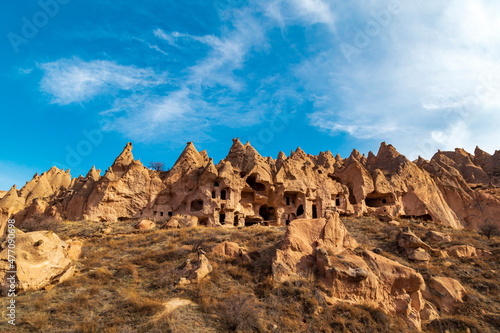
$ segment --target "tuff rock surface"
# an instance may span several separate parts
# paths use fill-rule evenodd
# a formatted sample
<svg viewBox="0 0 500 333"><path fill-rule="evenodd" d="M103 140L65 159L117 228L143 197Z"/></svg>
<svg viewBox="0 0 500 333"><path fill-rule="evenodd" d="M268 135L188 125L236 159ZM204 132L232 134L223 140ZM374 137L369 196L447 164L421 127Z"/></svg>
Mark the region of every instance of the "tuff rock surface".
<svg viewBox="0 0 500 333"><path fill-rule="evenodd" d="M12 267L9 261L7 242L2 243L2 250L0 253L0 282L2 286L2 290L6 290L6 278L11 276L10 271L16 271L17 290L21 291L32 290L38 290L50 284L62 282L73 275L74 271L74 267L72 261L65 248L66 244L54 233L50 231L40 231L25 233L18 230L16 233L15 244L15 267ZM77 251L73 250L70 256L75 256Z"/></svg>
<svg viewBox="0 0 500 333"><path fill-rule="evenodd" d="M212 249L212 253L216 255L225 257L234 258L240 258L244 264L250 264L252 261L248 253L236 243L232 242L224 242L217 245Z"/></svg>
<svg viewBox="0 0 500 333"><path fill-rule="evenodd" d="M425 287L424 279L419 273L410 268L367 250L362 251L361 255L353 250L357 247L357 243L349 234L336 212L332 213L328 212L325 219L299 219L292 222L288 227L284 237L281 249L277 251L272 267L274 280L283 281L305 278L317 271L318 277L331 292L330 302L347 301L358 303L373 303L390 314L401 316L414 328L420 329L421 323L420 313L424 308L424 301L421 292Z"/></svg>
<svg viewBox="0 0 500 333"><path fill-rule="evenodd" d="M417 217L457 229L464 228L476 229L485 221L500 221L496 218L500 212L500 150L491 155L477 148L473 155L459 148L452 152L437 152L430 161L420 158L414 163L398 152L393 146L382 143L377 154L369 153L367 157L354 150L347 159L327 151L313 156L298 148L287 156L281 151L276 159L262 157L249 143L243 144L236 137L226 158L215 164L205 151L199 152L190 141L171 169L166 172L151 171L132 156L132 144L128 143L109 169L101 177L101 171L92 167L85 177L71 178L70 172L54 167L29 181L19 190L14 187L0 197L0 233L4 234L6 221L14 217L18 223L35 218L101 221L113 221L150 219L156 222L164 222L177 214L197 217L199 225L216 226L248 226L258 223L284 225L301 218L322 218L327 208L335 207L341 214L358 216L365 215L383 216L388 219Z"/></svg>

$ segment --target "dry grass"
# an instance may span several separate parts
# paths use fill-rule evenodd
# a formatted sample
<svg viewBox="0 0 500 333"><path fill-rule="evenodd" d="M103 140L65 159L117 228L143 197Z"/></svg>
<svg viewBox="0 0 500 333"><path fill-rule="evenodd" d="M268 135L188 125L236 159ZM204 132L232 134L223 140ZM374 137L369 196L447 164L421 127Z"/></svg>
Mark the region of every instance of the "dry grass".
<svg viewBox="0 0 500 333"><path fill-rule="evenodd" d="M328 306L323 296L329 292L315 281L315 272L311 272L310 278L290 283L275 283L271 276L271 263L276 250L280 245L285 228L265 227L235 229L217 228L197 228L140 232L133 230L132 225L122 222L113 224L107 223L82 221L58 223L55 231L64 239L79 238L84 240L83 254L78 263L79 274L48 291L27 292L17 297L18 332L291 332L407 332L407 325L400 319L391 317L368 305L350 305ZM493 327L498 327L500 308L500 292L498 284L500 268L497 259L479 259L433 258L429 264L417 266L401 257L395 237L399 229L372 218L345 218L344 222L351 233L366 249L381 248L385 256L416 269L426 278L437 275L444 275L458 279L466 288L469 293L467 301L459 307L454 315L439 322L425 324L425 331L440 332L441 327L461 329L463 323L473 331L476 327L482 332L494 332ZM214 269L208 278L197 284L178 287L176 283L180 276L179 269L189 259L196 259L198 248L204 249ZM209 250L222 241L233 241L244 247L254 262L245 265L239 260L213 256ZM455 244L469 244L488 250L500 249L500 242L495 238L488 240L483 236L465 231L445 231L451 233ZM183 307L167 315L163 314L165 302L176 297L197 303L196 307ZM430 229L443 230L440 226L430 224L426 226L417 221L401 221L401 226L409 226L421 237ZM106 228L112 228L112 233L105 235L101 232ZM2 322L0 331L10 328Z"/></svg>
<svg viewBox="0 0 500 333"><path fill-rule="evenodd" d="M428 264L417 264L404 258L404 254L397 244L397 234L402 227L409 227L418 236L423 239L429 230L439 231L451 235L452 243L428 243L434 248L444 250L454 245L470 245L480 249L495 253L500 246L496 237L489 239L484 235L468 230L455 230L432 223L415 220L399 220L400 226L394 227L371 217L358 218L349 218L342 219L345 225L358 241L361 239L368 244L368 248L380 248L384 251L383 255L404 265L414 268L422 274L425 280L435 276L443 276L457 279L465 288L468 293L463 304L459 305L452 316L424 325L424 331L444 333L447 329L451 332L465 332L468 327L473 332L498 332L500 313L500 263L496 254L490 257L454 258L442 258L432 257Z"/></svg>

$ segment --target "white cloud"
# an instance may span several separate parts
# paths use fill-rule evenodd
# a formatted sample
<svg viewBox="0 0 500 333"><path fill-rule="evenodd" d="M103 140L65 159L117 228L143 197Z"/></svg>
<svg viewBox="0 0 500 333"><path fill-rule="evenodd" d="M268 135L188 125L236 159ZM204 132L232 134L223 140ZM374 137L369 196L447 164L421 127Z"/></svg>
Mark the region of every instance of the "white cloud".
<svg viewBox="0 0 500 333"><path fill-rule="evenodd" d="M41 89L52 97L52 102L60 105L64 105L88 101L98 95L109 93L121 90L133 90L156 85L164 83L164 78L150 69L143 69L132 66L123 66L107 60L96 60L87 62L77 58L71 59L61 59L53 62L45 63L39 67L45 72L40 84Z"/></svg>
<svg viewBox="0 0 500 333"><path fill-rule="evenodd" d="M166 85L162 75L156 73L150 69L119 65L113 62L99 60L87 62L77 59L63 59L50 63L43 64L44 76L41 82L41 89L52 97L53 102L62 105L78 102L86 102L97 96L116 92L113 106L108 110L101 112L105 123L105 129L121 132L136 141L149 141L161 138L171 142L199 139L208 140L210 125L215 124L234 127L254 125L263 119L273 106L279 106L280 102L265 104L263 99L281 95L284 91L275 87L267 87L267 91L258 93L254 96L246 94L246 78L234 72L243 67L251 51L266 44L265 32L267 27L254 17L254 8L245 8L232 10L230 14L230 28L223 30L220 36L211 35L199 36L175 31L167 32L159 28L154 30L155 42L139 39L144 44L153 49L166 55L162 41L177 48L185 48L187 52L194 43L201 43L207 47L206 55L198 59L193 65L188 64L170 85Z"/></svg>
<svg viewBox="0 0 500 333"><path fill-rule="evenodd" d="M195 41L210 46L215 46L221 43L218 38L212 35L200 36L192 35L175 31L168 33L159 28L158 28L153 31L154 36L162 40L168 41L166 42L172 46L181 47L177 43L177 41L182 39Z"/></svg>
<svg viewBox="0 0 500 333"><path fill-rule="evenodd" d="M372 30L394 1L363 1L335 2L323 0L269 0L224 12L226 19L216 35L196 35L184 32L155 29L151 38L143 41L148 47L166 55L181 51L193 54L203 48L203 54L193 63L184 65L176 79L175 85L165 86L164 77L151 70L119 65L109 61L84 62L78 59L64 59L40 66L46 72L40 86L60 105L85 101L103 93L127 92L116 97L112 108L102 114L107 118L107 128L122 132L135 140L147 140L169 135L182 142L195 134L207 138L211 123L235 127L259 123L273 110L287 104L281 99L293 98L300 104L305 95L314 103L314 109L309 115L310 124L333 135L345 133L355 138L390 142L411 158L419 154L429 158L438 149L450 149L460 145L468 149L477 144L490 150L498 140L500 97L500 9L494 1L441 0L428 3L401 1L400 12L391 14L377 29ZM262 53L273 52L283 56L269 41L269 31L281 27L283 39L295 50L302 61L291 73L269 73L270 78L250 77L252 70L243 72L249 59ZM350 62L344 59L340 46L344 42L354 47ZM301 26L304 40L287 35L286 28ZM362 46L357 35L361 31L365 36ZM297 85L305 86L305 93L298 93ZM262 86L255 92L256 81L261 80Z"/></svg>
<svg viewBox="0 0 500 333"><path fill-rule="evenodd" d="M168 53L159 48L157 45L153 45L148 43L148 47L161 53L166 56L168 56Z"/></svg>
<svg viewBox="0 0 500 333"><path fill-rule="evenodd" d="M322 0L293 0L292 3L296 7L298 12L309 20L313 23L323 23L333 27L335 20L335 16L332 11L328 3Z"/></svg>
<svg viewBox="0 0 500 333"><path fill-rule="evenodd" d="M280 0L274 0L270 1L263 1L260 3L263 8L264 13L269 17L275 20L283 30L287 24L291 25L299 22L307 24L325 24L331 31L335 31L336 15L332 8L332 2L321 0L294 0L290 1Z"/></svg>
<svg viewBox="0 0 500 333"><path fill-rule="evenodd" d="M233 10L233 29L219 37L211 35L197 36L174 31L168 33L159 28L153 31L156 37L175 47L190 47L178 42L182 39L203 44L209 47L206 56L184 70L187 75L178 78L177 87L162 94L155 92L142 92L123 99L117 99L113 108L103 113L109 119L105 128L123 132L138 141L148 141L158 137L167 138L170 142L175 141L184 142L188 140L208 140L208 131L212 123L232 127L253 125L261 120L266 112L270 112L271 105L262 107L262 99L270 97L268 93L260 94L245 100L241 100L239 94L244 92L245 80L236 74L236 70L242 68L251 50L265 44L264 27L255 19L249 9ZM279 90L270 94L278 96Z"/></svg>
<svg viewBox="0 0 500 333"><path fill-rule="evenodd" d="M19 69L19 73L26 75L31 73L33 70L33 68L19 68L18 71Z"/></svg>
<svg viewBox="0 0 500 333"><path fill-rule="evenodd" d="M428 158L438 149L451 149L458 147L473 149L476 144L487 148L492 147L491 142L498 142L500 135L498 131L484 132L486 124L497 119L495 115L500 107L500 38L498 34L500 21L500 8L492 1L477 1L456 0L452 1L438 1L431 4L419 2L403 2L399 14L393 15L389 23L374 36L368 38L368 44L358 47L349 63L342 55L338 46L342 41L356 47L356 31L350 27L339 29L345 22L337 22L339 40L336 49L307 60L297 67L297 74L305 82L309 92L322 97L315 102L315 110L310 116L311 123L321 129L332 133L345 132L357 138L385 141L391 142L404 153L413 156L422 155ZM371 13L385 9L386 3L357 1L355 11L359 13L366 13L365 23L360 26L361 31L374 19ZM422 148L424 142L427 148Z"/></svg>

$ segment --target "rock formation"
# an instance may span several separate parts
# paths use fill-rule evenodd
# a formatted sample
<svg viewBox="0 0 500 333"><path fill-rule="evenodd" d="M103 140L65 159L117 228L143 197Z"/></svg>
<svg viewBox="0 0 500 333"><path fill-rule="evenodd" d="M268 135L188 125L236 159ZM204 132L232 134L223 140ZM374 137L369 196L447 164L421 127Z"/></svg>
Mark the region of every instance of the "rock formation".
<svg viewBox="0 0 500 333"><path fill-rule="evenodd" d="M178 282L179 286L187 285L193 283L198 283L210 274L213 270L212 266L209 261L203 253L199 253L198 260L193 263L188 259L185 266L180 274L183 275Z"/></svg>
<svg viewBox="0 0 500 333"><path fill-rule="evenodd" d="M447 277L432 277L423 291L424 297L437 305L442 314L447 314L452 313L455 308L459 303L463 303L463 297L467 294L464 288L457 280Z"/></svg>
<svg viewBox="0 0 500 333"><path fill-rule="evenodd" d="M452 240L451 236L447 235L447 234L435 231L428 231L425 236L426 241L428 241L440 244L447 243L451 242Z"/></svg>
<svg viewBox="0 0 500 333"><path fill-rule="evenodd" d="M30 218L48 218L73 220L112 221L151 219L157 222L165 222L177 214L197 217L199 225L216 226L249 226L255 224L286 225L298 218L322 218L327 208L335 207L342 215L367 215L385 216L389 220L396 217L429 220L457 229L464 228L477 229L485 220L499 223L497 217L500 213L500 150L491 155L477 148L473 155L459 148L454 152L439 152L429 161L421 159L412 163L392 146L382 143L377 154L369 153L366 157L355 150L345 159L328 151L315 156L307 154L299 147L288 156L281 151L276 159L262 157L249 143L243 144L236 137L226 158L215 164L205 151L199 152L190 141L169 172L151 171L132 156L132 146L130 142L102 177L100 171L92 167L86 176L71 179L69 172L54 167L41 175L35 175L20 191L14 187L0 199L0 230L2 234L7 219L14 217L18 223Z"/></svg>
<svg viewBox="0 0 500 333"><path fill-rule="evenodd" d="M472 246L466 245L457 245L450 247L447 252L449 256L458 258L467 257L472 257L477 256L476 248Z"/></svg>
<svg viewBox="0 0 500 333"><path fill-rule="evenodd" d="M156 224L152 221L144 219L145 220L142 220L137 224L134 226L135 229L143 231L150 230L152 230L156 228Z"/></svg>
<svg viewBox="0 0 500 333"><path fill-rule="evenodd" d="M2 243L2 250L0 253L0 282L2 285L2 290L7 290L4 284L9 282L5 279L13 275L10 271L17 271L15 277L17 284L17 290L21 291L30 290L36 290L57 282L62 282L73 275L74 271L71 258L65 248L66 244L52 231L41 231L25 233L16 229L15 248L15 265L9 262L7 242ZM71 257L78 256L78 251L75 246L71 253Z"/></svg>
<svg viewBox="0 0 500 333"><path fill-rule="evenodd" d="M183 228L196 227L198 224L198 218L194 216L186 215L177 215L172 217L171 217L168 222L164 225L164 228Z"/></svg>
<svg viewBox="0 0 500 333"><path fill-rule="evenodd" d="M433 250L429 245L424 242L418 237L408 228L403 228L399 234L398 239L398 245L406 251L407 258L414 261L419 262L425 263L430 260L430 256L428 252Z"/></svg>
<svg viewBox="0 0 500 333"><path fill-rule="evenodd" d="M361 256L352 250L358 245L348 233L338 214L327 212L327 219L297 219L288 226L281 249L277 251L273 264L273 276L275 280L280 281L292 280L309 277L317 271L317 277L332 292L331 303L339 301L348 301L358 303L374 303L388 313L400 316L406 320L412 327L419 329L421 324L420 311L424 309L424 301L420 292L425 286L423 277L414 270L370 251L363 251Z"/></svg>
<svg viewBox="0 0 500 333"><path fill-rule="evenodd" d="M236 243L232 242L224 242L217 245L212 249L212 253L219 256L227 257L232 258L241 259L242 262L249 265L252 261L248 253Z"/></svg>

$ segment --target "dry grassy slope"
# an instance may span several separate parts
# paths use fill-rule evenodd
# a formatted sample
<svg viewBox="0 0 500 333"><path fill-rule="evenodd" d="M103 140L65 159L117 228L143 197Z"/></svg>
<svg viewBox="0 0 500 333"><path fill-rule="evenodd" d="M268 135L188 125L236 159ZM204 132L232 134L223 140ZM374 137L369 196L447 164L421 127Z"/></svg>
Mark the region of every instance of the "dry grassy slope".
<svg viewBox="0 0 500 333"><path fill-rule="evenodd" d="M144 233L135 232L130 225L89 222L48 223L42 226L56 231L62 238L84 238L84 253L78 264L81 273L50 290L29 292L17 297L18 325L15 332L226 332L231 331L260 332L406 332L404 323L366 305L343 305L332 309L327 306L321 294L328 291L314 281L314 276L296 283L274 284L271 278L271 260L284 232L284 228L263 227L236 229L212 228L199 228L179 230L161 230ZM409 263L400 257L395 238L398 229L372 218L347 219L343 220L351 233L368 249L380 247L386 256L418 269L426 278L433 275L449 276L460 280L469 292L467 302L457 310L457 314L425 327L428 332L450 331L463 332L467 325L474 332L494 332L499 325L500 304L498 260L464 259L432 259L428 266L420 266ZM179 277L178 270L188 258L195 259L198 246L205 250L214 267L210 277L199 284L176 288L174 283ZM221 259L211 255L210 250L214 245L227 240L237 242L248 250L254 262L248 266L236 260ZM465 231L446 230L454 239L454 244L468 244L489 250L499 250L498 238L487 241L484 237ZM443 228L432 224L425 226L415 221L401 222L422 236L429 229ZM165 303L174 298L193 301L196 305L179 307L167 313ZM114 229L110 235L103 235L101 230L107 227ZM11 328L1 321L0 332ZM2 299L2 310L7 304Z"/></svg>
<svg viewBox="0 0 500 333"><path fill-rule="evenodd" d="M500 332L500 263L498 259L500 252L500 238L496 237L489 240L484 236L465 230L456 230L436 224L414 220L398 220L401 224L398 228L390 226L373 218L366 218L354 219L346 218L342 220L349 231L354 235L364 248L371 250L378 247L384 251L383 255L415 269L421 273L426 280L434 276L444 276L456 279L466 288L468 295L464 303L460 305L453 316L445 317L436 322L424 324L424 331L437 332L443 332L447 329L451 332L466 332L467 326L473 332ZM443 232L451 236L453 242L444 244L428 242L433 248L446 249L456 245L470 245L483 250L492 251L494 255L491 259L474 257L470 258L431 258L430 264L417 264L404 258L403 251L397 246L397 234L400 228L405 226L410 227L415 234L423 239L429 230Z"/></svg>

